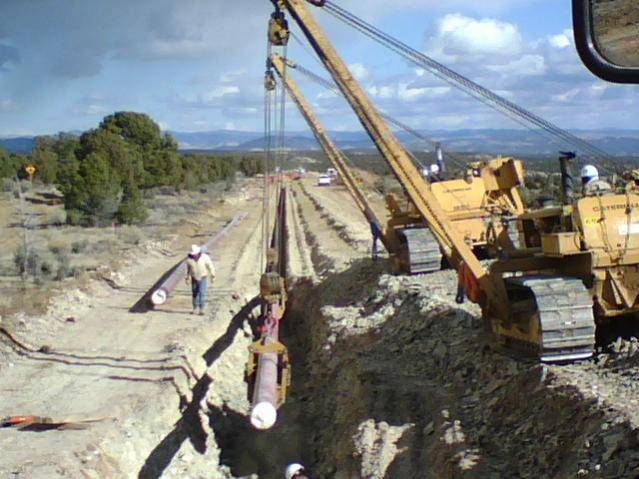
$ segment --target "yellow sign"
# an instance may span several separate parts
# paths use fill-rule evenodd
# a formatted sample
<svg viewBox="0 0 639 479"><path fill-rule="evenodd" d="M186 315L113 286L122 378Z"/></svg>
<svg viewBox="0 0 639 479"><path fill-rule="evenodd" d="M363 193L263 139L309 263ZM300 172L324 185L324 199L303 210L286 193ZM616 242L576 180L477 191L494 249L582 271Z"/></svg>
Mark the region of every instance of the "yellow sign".
<svg viewBox="0 0 639 479"><path fill-rule="evenodd" d="M29 174L30 177L33 176L36 171L36 167L33 165L28 165L25 167L25 171Z"/></svg>

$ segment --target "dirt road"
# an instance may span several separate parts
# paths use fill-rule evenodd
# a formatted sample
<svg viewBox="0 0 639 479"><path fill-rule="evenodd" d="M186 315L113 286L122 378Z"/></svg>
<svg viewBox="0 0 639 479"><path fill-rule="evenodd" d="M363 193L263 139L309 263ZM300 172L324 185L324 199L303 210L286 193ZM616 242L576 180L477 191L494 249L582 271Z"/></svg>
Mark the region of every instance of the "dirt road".
<svg viewBox="0 0 639 479"><path fill-rule="evenodd" d="M30 414L71 419L101 419L84 430L29 432L10 429L0 430L0 477L50 478L65 477L233 477L227 468L220 466L220 452L211 418L213 410L245 415L248 411L243 374L247 348L252 338L246 321L256 304L253 299L258 292L260 269L261 219L259 187L254 187L226 204L218 207L200 228L200 237L180 237L172 244L161 244L137 249L111 282L93 282L86 291L68 291L43 317L25 317L13 335L31 350L10 350L5 341L0 345L9 362L0 365L0 415ZM345 267L350 259L367 254L365 249L341 237L329 212L320 212L300 184L292 186L289 216L291 240L291 270L295 276L317 278L319 273ZM219 273L212 289L212 308L205 317L190 315L190 298L186 286L181 286L166 305L151 311L137 312L130 311L156 281L180 259L188 245L213 233L236 212L247 211L249 217L211 252Z"/></svg>

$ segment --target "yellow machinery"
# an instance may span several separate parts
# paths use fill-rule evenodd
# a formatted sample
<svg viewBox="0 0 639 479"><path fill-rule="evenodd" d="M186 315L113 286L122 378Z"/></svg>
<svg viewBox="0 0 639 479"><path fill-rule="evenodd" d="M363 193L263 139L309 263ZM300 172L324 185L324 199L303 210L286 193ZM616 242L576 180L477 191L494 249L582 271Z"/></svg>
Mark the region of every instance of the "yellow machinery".
<svg viewBox="0 0 639 479"><path fill-rule="evenodd" d="M481 163L471 164L463 178L430 183L430 190L457 231L460 237L478 253L494 257L500 251L513 250L519 242L515 219L525 211L518 187L524 184L523 164L518 160L510 158L498 158ZM439 268L441 257L437 241L424 226L424 219L410 198L406 198L403 206L397 196L391 194L386 197L387 206L391 214L386 233L391 237L390 242L397 245L396 261L402 271L417 272L431 271Z"/></svg>
<svg viewBox="0 0 639 479"><path fill-rule="evenodd" d="M307 7L307 2L321 7L326 2L319 0L272 0L277 11L285 10L295 19L360 120L405 191L420 219L426 222L451 263L457 270L470 299L481 305L484 317L498 341L524 349L547 361L560 361L584 358L593 355L595 339L595 323L604 323L609 319L639 312L639 195L630 187L625 194L607 194L572 200L565 185L564 206L521 214L521 232L525 247L511 252L508 259L498 259L487 270L473 252L472 247L464 236L440 201L434 185L429 186L337 53Z"/></svg>
<svg viewBox="0 0 639 479"><path fill-rule="evenodd" d="M517 231L513 220L525 210L518 188L524 183L522 163L512 158L500 158L470 165L464 178L430 183L430 188L463 238L471 247L485 249L492 257L500 250L510 250L516 242ZM295 62L273 54L268 61L282 80L306 121L362 213L373 229L377 229L384 245L393 258L397 269L402 272L414 274L440 270L442 255L438 241L430 232L410 198L401 199L391 193L385 200L390 216L385 228L365 197L343 153L328 136L325 129L302 94L294 80L286 72L287 67L295 68ZM265 83L268 88L273 88L275 83L269 68Z"/></svg>

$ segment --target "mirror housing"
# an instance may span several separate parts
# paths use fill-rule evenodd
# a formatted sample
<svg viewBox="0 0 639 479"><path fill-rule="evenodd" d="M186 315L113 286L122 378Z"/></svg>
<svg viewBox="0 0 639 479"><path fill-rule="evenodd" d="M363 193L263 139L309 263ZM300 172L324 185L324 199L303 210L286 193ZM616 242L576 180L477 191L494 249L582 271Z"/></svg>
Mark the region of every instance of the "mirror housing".
<svg viewBox="0 0 639 479"><path fill-rule="evenodd" d="M614 63L609 59L604 56L598 47L595 34L595 25L593 11L593 0L572 0L573 14L573 27L576 47L582 61L593 74L607 81L618 83L639 83L639 66L635 67L625 66ZM637 5L639 9L639 0L637 0Z"/></svg>

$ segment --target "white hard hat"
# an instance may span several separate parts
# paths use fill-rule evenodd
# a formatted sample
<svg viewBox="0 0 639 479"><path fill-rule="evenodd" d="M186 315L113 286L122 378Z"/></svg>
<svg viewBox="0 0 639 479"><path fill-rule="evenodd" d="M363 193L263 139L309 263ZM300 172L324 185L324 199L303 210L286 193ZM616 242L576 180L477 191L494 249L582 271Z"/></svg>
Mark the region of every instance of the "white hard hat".
<svg viewBox="0 0 639 479"><path fill-rule="evenodd" d="M435 164L431 164L429 168L430 173L435 174L439 173L440 170L439 165Z"/></svg>
<svg viewBox="0 0 639 479"><path fill-rule="evenodd" d="M584 166L581 170L581 177L583 178L594 179L598 179L599 177L599 173L596 167L592 165L589 164Z"/></svg>
<svg viewBox="0 0 639 479"><path fill-rule="evenodd" d="M304 467L301 464L297 463L293 463L289 465L288 465L285 472L285 478L288 479L293 479L295 475L299 473L304 471Z"/></svg>
<svg viewBox="0 0 639 479"><path fill-rule="evenodd" d="M200 254L201 250L200 246L199 246L196 244L192 244L191 246L190 255L194 255L193 256Z"/></svg>

